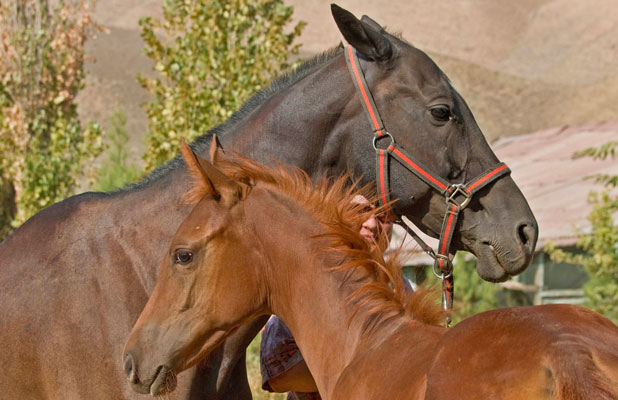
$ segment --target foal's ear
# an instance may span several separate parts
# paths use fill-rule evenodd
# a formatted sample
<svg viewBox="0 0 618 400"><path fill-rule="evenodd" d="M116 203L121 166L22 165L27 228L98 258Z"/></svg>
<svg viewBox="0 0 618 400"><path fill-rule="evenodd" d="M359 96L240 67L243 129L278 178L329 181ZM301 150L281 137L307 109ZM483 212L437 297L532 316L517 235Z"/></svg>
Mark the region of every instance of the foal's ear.
<svg viewBox="0 0 618 400"><path fill-rule="evenodd" d="M218 160L220 152L221 153L225 153L221 144L216 134L213 134L211 143L210 148L210 159L213 165L217 165Z"/></svg>
<svg viewBox="0 0 618 400"><path fill-rule="evenodd" d="M363 17L363 20L359 20L351 13L335 4L331 4L331 11L334 19L340 31L349 44L362 54L369 58L380 62L389 60L392 55L392 46L381 26L369 17Z"/></svg>
<svg viewBox="0 0 618 400"><path fill-rule="evenodd" d="M194 203L198 201L207 194L212 195L215 200L228 207L232 206L240 200L242 192L241 186L237 183L229 178L209 161L196 155L186 143L183 137L181 139L181 153L194 180L193 188L188 191L183 197L183 201L190 203Z"/></svg>

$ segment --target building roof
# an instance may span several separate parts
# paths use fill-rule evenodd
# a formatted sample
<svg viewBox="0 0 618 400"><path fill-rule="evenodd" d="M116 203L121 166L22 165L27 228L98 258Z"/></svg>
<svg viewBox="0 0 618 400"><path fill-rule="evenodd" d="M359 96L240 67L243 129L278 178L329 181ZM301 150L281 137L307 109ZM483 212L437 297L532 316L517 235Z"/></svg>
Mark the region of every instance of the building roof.
<svg viewBox="0 0 618 400"><path fill-rule="evenodd" d="M587 217L592 208L588 201L588 194L594 190L601 191L604 187L585 177L598 174L618 175L618 160L594 160L590 157L572 158L575 152L591 147L595 147L611 141L618 141L618 120L594 125L571 126L562 126L524 135L505 138L491 144L499 159L511 167L513 178L528 201L539 225L539 239L536 250L541 251L548 240L554 241L558 246L569 246L576 243L576 231L590 232L590 226ZM403 247L411 252L407 264L422 264L431 263L430 258L420 251L415 242L407 238ZM392 247L400 246L404 231L398 226L393 236ZM436 240L422 236L435 248L437 244Z"/></svg>

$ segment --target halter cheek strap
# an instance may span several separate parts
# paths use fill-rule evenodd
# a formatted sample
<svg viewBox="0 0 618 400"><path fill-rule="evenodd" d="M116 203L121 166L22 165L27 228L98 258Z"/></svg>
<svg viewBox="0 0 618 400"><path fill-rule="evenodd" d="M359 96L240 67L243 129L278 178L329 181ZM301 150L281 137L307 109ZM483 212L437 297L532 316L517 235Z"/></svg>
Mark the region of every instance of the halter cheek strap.
<svg viewBox="0 0 618 400"><path fill-rule="evenodd" d="M445 310L451 310L453 303L454 287L452 263L449 254L449 248L457 222L459 214L470 202L473 195L488 184L510 173L510 169L503 163L499 163L468 182L464 184L452 184L433 172L426 166L409 154L400 146L396 143L393 137L385 128L372 95L369 89L359 62L357 52L350 45L344 49L347 65L373 131L373 146L376 152L376 183L380 204L384 206L389 218L404 227L419 244L424 251L434 259L433 271L442 281L442 305ZM389 168L390 158L393 158L432 188L444 196L447 205L440 236L440 240L437 253L432 250L415 232L402 221L390 207ZM387 138L390 143L385 147L378 144ZM450 324L450 317L447 317L447 325Z"/></svg>

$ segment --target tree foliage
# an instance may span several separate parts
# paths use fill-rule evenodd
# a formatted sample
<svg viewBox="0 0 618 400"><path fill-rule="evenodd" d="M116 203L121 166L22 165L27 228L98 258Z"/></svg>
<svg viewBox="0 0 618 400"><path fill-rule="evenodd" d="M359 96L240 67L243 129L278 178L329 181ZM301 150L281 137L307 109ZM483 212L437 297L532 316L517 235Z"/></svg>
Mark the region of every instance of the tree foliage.
<svg viewBox="0 0 618 400"><path fill-rule="evenodd" d="M561 262L567 262L583 266L591 279L584 285L585 301L584 305L606 316L614 322L618 324L618 226L615 221L618 214L618 196L609 189L615 188L618 177L614 175L609 175L605 178L600 180L607 187L600 193L592 192L589 197L589 201L594 207L588 217L592 228L590 233L578 232L578 238L577 247L584 250L584 254L576 254L563 251L551 243L546 246L546 250L554 261ZM616 142L610 142L602 146L595 148L590 148L576 154L576 156L589 156L599 159L614 158Z"/></svg>
<svg viewBox="0 0 618 400"><path fill-rule="evenodd" d="M105 154L106 156L102 164L98 169L94 189L98 191L111 191L122 187L127 184L135 181L141 176L142 172L136 164L129 162L128 142L129 138L126 130L127 117L124 113L117 111L112 114L109 120L110 127L106 131L106 137L109 141L109 147Z"/></svg>
<svg viewBox="0 0 618 400"><path fill-rule="evenodd" d="M149 120L147 148L144 158L148 171L177 155L180 135L192 139L227 119L251 95L275 77L280 71L289 67L288 60L289 54L298 52L299 45L292 42L300 35L304 22L299 22L286 33L286 27L291 21L293 7L286 7L281 0L166 0L163 4L163 20L146 17L140 21L145 54L153 60L156 77L138 76L138 82L155 97L146 107Z"/></svg>
<svg viewBox="0 0 618 400"><path fill-rule="evenodd" d="M75 100L77 93L83 88L84 72L84 45L86 38L93 34L97 27L91 18L88 0L60 1L57 8L50 11L48 0L16 0L0 4L0 155L0 169L2 201L0 213L0 239L40 209L64 198L70 194L85 163L94 158L101 150L101 132L95 124L83 129L78 118Z"/></svg>
<svg viewBox="0 0 618 400"><path fill-rule="evenodd" d="M454 261L454 271L455 293L452 318L454 323L456 323L475 314L493 309L497 307L496 294L498 290L498 285L483 280L478 274L476 270L476 260L471 257L466 257L467 253L459 251L456 255Z"/></svg>
<svg viewBox="0 0 618 400"><path fill-rule="evenodd" d="M594 159L601 159L614 158L616 154L616 149L618 146L618 141L610 141L600 146L588 148L582 151L574 153L574 157L577 158L588 156ZM595 182L603 184L609 187L614 187L618 186L618 175L601 174L597 174L590 177L595 180Z"/></svg>
<svg viewBox="0 0 618 400"><path fill-rule="evenodd" d="M498 306L498 300L497 295L500 289L496 284L485 281L478 275L476 268L476 260L468 253L464 251L458 251L453 260L453 264L455 291L454 296L453 309L451 315L453 323L455 324L475 314L493 309ZM431 272L426 272L432 270L432 266L427 266L424 268L426 279L421 278L420 281L424 286L435 287L441 291L441 281Z"/></svg>

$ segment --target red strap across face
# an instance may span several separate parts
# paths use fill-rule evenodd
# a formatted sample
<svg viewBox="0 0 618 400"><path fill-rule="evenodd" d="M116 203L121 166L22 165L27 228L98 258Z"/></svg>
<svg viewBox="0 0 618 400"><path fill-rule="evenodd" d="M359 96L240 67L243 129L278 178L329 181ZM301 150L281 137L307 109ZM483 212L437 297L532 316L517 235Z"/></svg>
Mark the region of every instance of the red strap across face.
<svg viewBox="0 0 618 400"><path fill-rule="evenodd" d="M368 116L369 121L374 130L376 138L391 136L391 143L387 149L386 156L384 150L376 148L378 158L383 160L390 155L396 159L404 166L436 190L443 194L451 191L452 185L437 174L432 173L430 169L417 160L396 144L391 135L384 129L384 125L377 109L372 95L368 87L359 63L356 51L349 45L345 52L347 63L355 85L360 96L361 102ZM480 175L463 186L466 193L471 194L477 191L489 183L511 171L505 164L501 163L491 170ZM385 180L388 176L388 171L385 171L384 162L378 164L377 175L379 196L381 203L388 204L389 194L386 190Z"/></svg>
<svg viewBox="0 0 618 400"><path fill-rule="evenodd" d="M395 145L390 145L388 149L390 153L408 169L439 192L443 193L448 189L449 183L438 176L429 172L427 167L425 167L418 161L413 161L413 157L407 154L403 149L395 147Z"/></svg>
<svg viewBox="0 0 618 400"><path fill-rule="evenodd" d="M346 49L346 58L349 69L354 79L353 80L357 89L360 94L362 104L365 109L375 133L379 137L383 136L384 125L378 112L372 95L368 89L362 71L358 62L358 58L354 49L350 45Z"/></svg>
<svg viewBox="0 0 618 400"><path fill-rule="evenodd" d="M466 192L470 194L475 192L488 184L493 181L497 179L505 174L510 173L510 170L506 164L501 163L491 170L480 175L471 181L466 184Z"/></svg>
<svg viewBox="0 0 618 400"><path fill-rule="evenodd" d="M388 163L389 159L386 151L380 148L377 153L377 170L378 192L380 197L379 200L382 205L386 204L387 206L385 210L388 217L390 221L396 221L396 218L392 214L390 208L388 207L389 201L387 195L390 191L388 187Z"/></svg>

